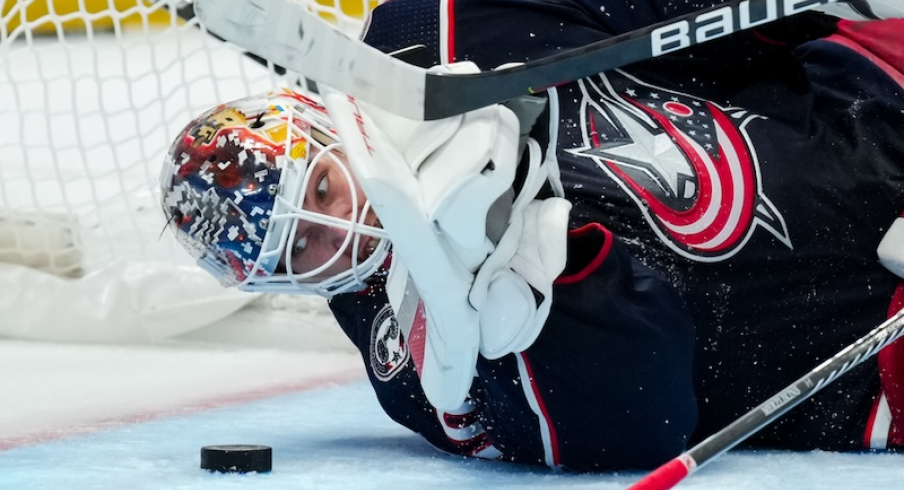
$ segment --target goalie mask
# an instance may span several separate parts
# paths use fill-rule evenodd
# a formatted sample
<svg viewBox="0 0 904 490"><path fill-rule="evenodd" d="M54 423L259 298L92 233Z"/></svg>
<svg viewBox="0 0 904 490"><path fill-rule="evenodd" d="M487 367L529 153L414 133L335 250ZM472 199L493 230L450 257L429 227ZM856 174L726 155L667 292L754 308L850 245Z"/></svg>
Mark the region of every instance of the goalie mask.
<svg viewBox="0 0 904 490"><path fill-rule="evenodd" d="M249 291L288 293L311 293L326 296L364 288L365 280L379 270L388 255L390 246L367 200L354 181L325 109L312 99L287 91L246 98L220 106L195 119L183 130L166 155L161 178L163 210L171 228L184 247L223 284Z"/></svg>

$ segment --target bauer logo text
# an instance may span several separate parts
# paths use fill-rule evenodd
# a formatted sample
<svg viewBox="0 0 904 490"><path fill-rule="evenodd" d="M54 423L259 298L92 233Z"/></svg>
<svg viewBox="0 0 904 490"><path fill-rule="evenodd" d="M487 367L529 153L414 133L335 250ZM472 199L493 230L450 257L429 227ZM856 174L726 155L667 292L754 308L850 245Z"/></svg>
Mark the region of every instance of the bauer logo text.
<svg viewBox="0 0 904 490"><path fill-rule="evenodd" d="M827 4L833 3L837 0L746 0L739 3L727 5L698 15L689 20L680 20L655 29L651 33L651 42L652 56L658 56L696 44L704 42L773 21L779 18L789 16Z"/></svg>
<svg viewBox="0 0 904 490"><path fill-rule="evenodd" d="M763 404L762 410L765 415L769 415L779 409L799 396L802 392L795 385L784 390Z"/></svg>

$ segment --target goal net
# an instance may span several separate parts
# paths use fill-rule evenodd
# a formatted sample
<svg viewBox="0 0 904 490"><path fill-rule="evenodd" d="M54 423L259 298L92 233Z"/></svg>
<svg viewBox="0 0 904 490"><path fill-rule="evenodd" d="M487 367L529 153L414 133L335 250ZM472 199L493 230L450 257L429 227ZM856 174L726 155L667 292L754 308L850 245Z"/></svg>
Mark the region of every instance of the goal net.
<svg viewBox="0 0 904 490"><path fill-rule="evenodd" d="M158 203L157 178L166 148L190 119L216 104L283 86L296 86L299 79L254 60L235 47L206 34L191 15L190 2L170 0L3 0L0 22L0 214L0 336L52 340L141 342L178 335L231 318L240 308L326 311L322 303L313 299L260 298L222 288L192 263L167 230ZM354 36L361 29L365 15L378 2L371 0L306 0L300 3ZM262 322L259 311L250 316Z"/></svg>

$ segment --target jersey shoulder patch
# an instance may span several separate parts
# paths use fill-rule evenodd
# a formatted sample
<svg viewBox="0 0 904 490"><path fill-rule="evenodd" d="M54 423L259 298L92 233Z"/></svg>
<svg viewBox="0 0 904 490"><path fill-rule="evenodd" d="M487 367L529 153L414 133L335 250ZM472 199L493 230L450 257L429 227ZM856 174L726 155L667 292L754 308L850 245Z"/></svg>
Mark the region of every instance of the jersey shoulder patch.
<svg viewBox="0 0 904 490"><path fill-rule="evenodd" d="M410 350L389 304L386 304L379 312L374 319L371 326L369 361L375 376L382 381L389 381L401 371L407 363L410 357Z"/></svg>

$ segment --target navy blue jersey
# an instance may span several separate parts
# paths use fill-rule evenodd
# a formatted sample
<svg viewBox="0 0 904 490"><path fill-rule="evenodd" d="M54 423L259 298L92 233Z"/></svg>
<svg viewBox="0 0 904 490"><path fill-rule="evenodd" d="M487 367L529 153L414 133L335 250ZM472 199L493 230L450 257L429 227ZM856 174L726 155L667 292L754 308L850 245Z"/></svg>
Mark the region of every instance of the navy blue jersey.
<svg viewBox="0 0 904 490"><path fill-rule="evenodd" d="M452 420L480 435L471 440L452 430L447 414L437 414L421 393L402 337L390 328L386 297L378 284L366 293L339 297L330 302L339 322L364 355L373 386L387 414L444 450L475 455L491 447L508 459L586 469L654 466L726 425L886 319L898 279L879 265L875 251L883 233L904 208L904 101L900 57L904 45L898 34L871 44L869 40L901 28L873 30L817 14L808 14L756 31L739 33L684 51L559 86L547 93L554 128L537 125L535 138L555 145L567 197L573 204L567 271L554 288L553 311L538 341L524 353L492 361L480 359L467 420ZM487 69L509 62L536 59L701 8L713 2L517 0L393 0L375 10L364 41L387 52L422 43L434 63L470 60ZM869 360L750 439L750 445L794 449L854 450L862 448L881 385L876 360Z"/></svg>

